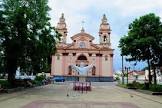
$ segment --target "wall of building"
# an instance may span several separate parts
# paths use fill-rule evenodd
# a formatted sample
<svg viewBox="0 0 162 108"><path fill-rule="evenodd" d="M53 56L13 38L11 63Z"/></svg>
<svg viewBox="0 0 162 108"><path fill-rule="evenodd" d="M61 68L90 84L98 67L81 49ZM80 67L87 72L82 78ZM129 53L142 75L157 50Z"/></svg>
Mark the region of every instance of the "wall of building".
<svg viewBox="0 0 162 108"><path fill-rule="evenodd" d="M106 58L105 57L105 55L103 55L102 58L102 76L109 76L110 68L110 61L109 63L110 59L108 57ZM107 59L108 60L106 60L104 59Z"/></svg>
<svg viewBox="0 0 162 108"><path fill-rule="evenodd" d="M102 62L101 68L102 66L102 76L113 76L113 57L112 59L111 54L107 53L103 54L101 64ZM106 61L106 59L107 59L107 60Z"/></svg>
<svg viewBox="0 0 162 108"><path fill-rule="evenodd" d="M52 56L52 62L51 71L51 75L62 75L63 70L62 69L62 56L60 55L56 55L58 56Z"/></svg>
<svg viewBox="0 0 162 108"><path fill-rule="evenodd" d="M88 58L86 59L90 62L87 64L91 65L90 64L94 63L94 65L96 68L96 76L112 76L112 58L109 54L107 57L107 60L105 60L105 55L99 56L94 55L96 54L92 54L92 56L89 56L88 53L77 53L74 57L71 52L68 56L64 56L60 54L59 53L59 57L58 59L58 55L54 56L52 56L52 67L51 71L52 70L51 74L54 75L68 75L69 70L69 66L73 64L76 64L76 61L79 55L83 54ZM71 74L73 75L78 75L75 73L75 72ZM91 73L87 74L90 76L93 74Z"/></svg>

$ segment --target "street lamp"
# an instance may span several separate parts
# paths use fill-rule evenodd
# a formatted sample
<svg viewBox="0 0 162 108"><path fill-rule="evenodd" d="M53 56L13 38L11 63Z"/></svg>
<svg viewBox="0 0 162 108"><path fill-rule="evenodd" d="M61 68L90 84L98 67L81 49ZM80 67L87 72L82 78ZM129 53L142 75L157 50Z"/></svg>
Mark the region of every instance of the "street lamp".
<svg viewBox="0 0 162 108"><path fill-rule="evenodd" d="M122 59L122 84L124 84L124 68L123 59L123 55L121 53Z"/></svg>
<svg viewBox="0 0 162 108"><path fill-rule="evenodd" d="M127 76L127 85L128 83L128 72L130 69L130 67L125 67L125 69Z"/></svg>

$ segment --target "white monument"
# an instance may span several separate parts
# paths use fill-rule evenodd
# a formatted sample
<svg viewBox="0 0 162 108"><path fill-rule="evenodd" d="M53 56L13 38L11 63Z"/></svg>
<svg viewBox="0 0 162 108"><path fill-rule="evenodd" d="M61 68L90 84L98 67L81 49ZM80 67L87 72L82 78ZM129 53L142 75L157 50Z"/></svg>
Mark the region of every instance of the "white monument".
<svg viewBox="0 0 162 108"><path fill-rule="evenodd" d="M145 70L145 80L149 80L149 71L147 70Z"/></svg>
<svg viewBox="0 0 162 108"><path fill-rule="evenodd" d="M24 75L21 75L20 68L19 66L16 71L15 79L29 79L34 80L35 79L35 75L34 77L33 72L31 75L27 75L25 72Z"/></svg>
<svg viewBox="0 0 162 108"><path fill-rule="evenodd" d="M83 76L87 75L89 71L93 68L93 64L89 65L90 66L85 66L83 62L81 62L80 64L80 68L79 66L71 65L72 69L74 69L77 73L78 71L79 75L83 75Z"/></svg>
<svg viewBox="0 0 162 108"><path fill-rule="evenodd" d="M80 68L79 66L71 65L72 69L76 71L74 72L78 72L80 76L79 77L79 81L85 81L86 79L85 78L88 74L89 71L93 68L93 64L87 66L86 67L82 61L80 64Z"/></svg>

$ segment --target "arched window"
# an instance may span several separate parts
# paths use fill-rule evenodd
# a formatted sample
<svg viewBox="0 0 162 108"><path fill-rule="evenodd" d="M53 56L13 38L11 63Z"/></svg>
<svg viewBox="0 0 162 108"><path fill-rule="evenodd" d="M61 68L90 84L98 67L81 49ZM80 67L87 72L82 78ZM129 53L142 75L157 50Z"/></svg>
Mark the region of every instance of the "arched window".
<svg viewBox="0 0 162 108"><path fill-rule="evenodd" d="M78 58L78 60L87 60L86 56L82 55L81 54Z"/></svg>
<svg viewBox="0 0 162 108"><path fill-rule="evenodd" d="M104 37L104 42L108 41L107 40L106 34Z"/></svg>

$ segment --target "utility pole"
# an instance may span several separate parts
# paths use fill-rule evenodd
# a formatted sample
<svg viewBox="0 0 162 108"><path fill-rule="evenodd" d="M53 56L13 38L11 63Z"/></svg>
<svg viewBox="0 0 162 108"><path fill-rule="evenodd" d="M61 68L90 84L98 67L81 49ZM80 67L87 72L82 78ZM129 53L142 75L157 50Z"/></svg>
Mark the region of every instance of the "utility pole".
<svg viewBox="0 0 162 108"><path fill-rule="evenodd" d="M124 84L124 68L123 59L123 55L121 53L122 59L122 84Z"/></svg>
<svg viewBox="0 0 162 108"><path fill-rule="evenodd" d="M128 72L130 69L130 67L125 67L125 70L127 74L127 85L128 83Z"/></svg>

